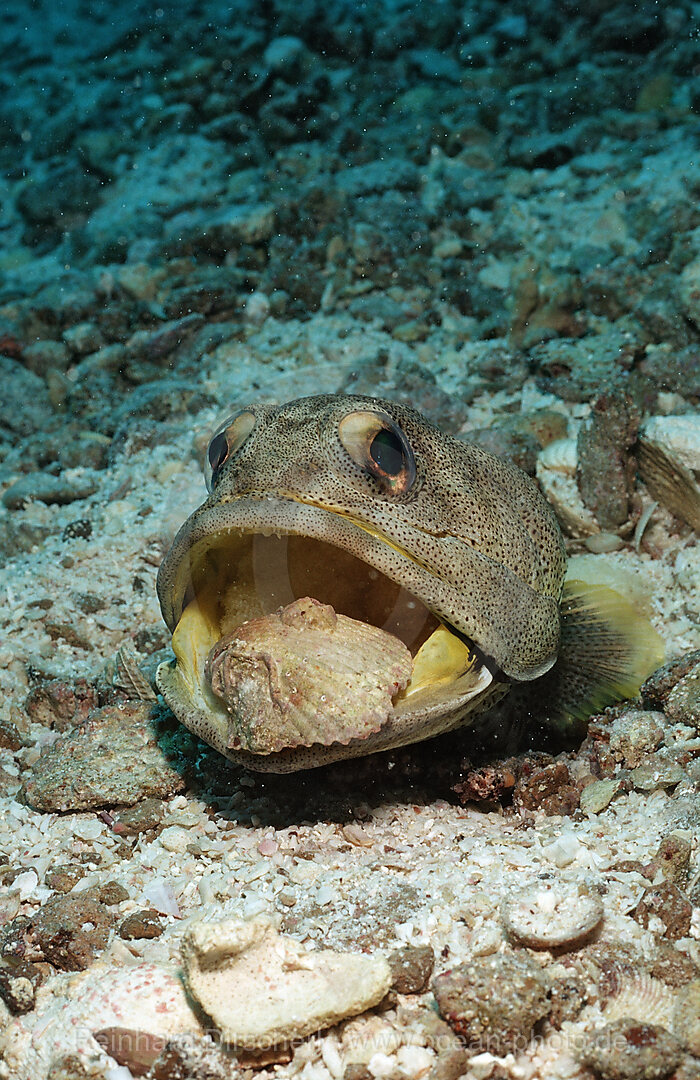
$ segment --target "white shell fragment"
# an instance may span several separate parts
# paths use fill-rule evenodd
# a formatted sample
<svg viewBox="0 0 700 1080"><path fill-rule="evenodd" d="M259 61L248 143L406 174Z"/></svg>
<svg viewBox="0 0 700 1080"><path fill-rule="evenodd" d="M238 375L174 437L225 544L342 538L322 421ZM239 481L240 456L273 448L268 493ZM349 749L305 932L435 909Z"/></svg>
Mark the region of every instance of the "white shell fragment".
<svg viewBox="0 0 700 1080"><path fill-rule="evenodd" d="M539 949L553 949L565 946L572 946L590 934L603 918L604 910L600 896L583 890L580 885L554 881L539 881L529 885L516 895L505 899L501 910L502 920L507 934L524 946Z"/></svg>
<svg viewBox="0 0 700 1080"><path fill-rule="evenodd" d="M651 495L675 515L700 532L700 418L694 414L676 416L656 416L646 421L639 435L639 467L640 473Z"/></svg>
<svg viewBox="0 0 700 1080"><path fill-rule="evenodd" d="M331 606L306 596L270 615L247 621L217 642L208 657L206 673L214 693L225 701L230 717L227 748L263 755L298 746L327 745L366 737L380 729L393 709L392 698L407 685L413 668L410 650L396 637L379 628L336 613Z"/></svg>
<svg viewBox="0 0 700 1080"><path fill-rule="evenodd" d="M307 952L298 942L279 934L270 920L261 917L247 922L198 923L189 930L183 941L182 952L188 988L201 1007L211 1018L228 1044L244 1049L267 1049L311 1034L374 1006L384 997L392 984L388 962L383 958L330 951Z"/></svg>
<svg viewBox="0 0 700 1080"><path fill-rule="evenodd" d="M562 527L570 536L580 538L600 533L600 527L592 513L584 504L579 491L576 478L577 462L577 441L571 437L554 441L539 452L536 463L536 475L545 496L554 509Z"/></svg>

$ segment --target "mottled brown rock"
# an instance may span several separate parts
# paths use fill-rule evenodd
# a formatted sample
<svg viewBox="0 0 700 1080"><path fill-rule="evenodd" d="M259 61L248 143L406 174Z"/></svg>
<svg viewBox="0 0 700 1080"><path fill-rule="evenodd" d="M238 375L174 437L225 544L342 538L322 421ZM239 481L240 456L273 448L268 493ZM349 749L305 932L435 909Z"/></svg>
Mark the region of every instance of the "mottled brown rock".
<svg viewBox="0 0 700 1080"><path fill-rule="evenodd" d="M96 891L96 895L100 902L108 906L114 906L128 899L129 895L128 891L123 885L113 880L98 886Z"/></svg>
<svg viewBox="0 0 700 1080"><path fill-rule="evenodd" d="M165 811L162 800L154 798L147 798L135 805L124 809L119 812L112 827L114 832L120 835L134 836L157 829L163 819Z"/></svg>
<svg viewBox="0 0 700 1080"><path fill-rule="evenodd" d="M628 1019L624 1019L584 1034L582 1044L577 1053L578 1060L583 1064L592 1068L601 1080L663 1080L671 1074L681 1058L681 1048L677 1040L664 1028Z"/></svg>
<svg viewBox="0 0 700 1080"><path fill-rule="evenodd" d="M586 988L583 980L574 975L568 975L557 979L552 984L549 992L550 1010L548 1018L553 1027L559 1030L564 1022L576 1020L586 1002Z"/></svg>
<svg viewBox="0 0 700 1080"><path fill-rule="evenodd" d="M673 882L663 882L645 891L633 913L634 918L644 927L648 928L650 917L653 915L660 919L665 928L663 935L666 939L675 940L688 935L692 914L692 905Z"/></svg>
<svg viewBox="0 0 700 1080"><path fill-rule="evenodd" d="M670 719L700 730L700 662L699 662L678 681L669 694L666 704L666 712Z"/></svg>
<svg viewBox="0 0 700 1080"><path fill-rule="evenodd" d="M541 969L524 954L500 954L459 965L433 979L433 989L440 1013L458 1035L462 1037L473 1051L502 1055L521 1052L528 1044L535 1024L550 1012L548 997L549 983Z"/></svg>
<svg viewBox="0 0 700 1080"><path fill-rule="evenodd" d="M388 958L389 965L392 977L392 990L398 993L405 994L421 993L427 986L432 973L435 959L433 948L427 946L407 946L391 953Z"/></svg>
<svg viewBox="0 0 700 1080"><path fill-rule="evenodd" d="M579 492L586 507L592 511L603 530L613 530L625 523L629 515L629 501L634 482L636 463L629 450L636 440L640 421L639 411L629 397L619 389L602 393L593 404L590 417L581 427L577 442Z"/></svg>
<svg viewBox="0 0 700 1080"><path fill-rule="evenodd" d="M29 948L37 951L37 959L46 960L55 967L65 971L76 971L86 969L94 959L107 945L114 918L107 908L94 899L80 894L52 897L31 918L27 939Z"/></svg>
<svg viewBox="0 0 700 1080"><path fill-rule="evenodd" d="M555 762L539 767L530 763L526 759L523 763L520 775L514 789L513 798L514 806L519 810L542 811L547 815L572 814L579 806L579 789L573 782L567 767L563 762Z"/></svg>
<svg viewBox="0 0 700 1080"><path fill-rule="evenodd" d="M157 738L160 709L148 703L124 703L105 707L93 713L86 722L45 750L32 768L32 777L24 785L21 794L25 802L37 810L48 811L82 810L115 805L131 805L148 796L170 797L184 789L184 779L170 764Z"/></svg>
<svg viewBox="0 0 700 1080"><path fill-rule="evenodd" d="M34 1006L35 991L43 980L43 974L40 968L35 964L14 956L0 958L0 996L13 1014L20 1014L30 1011Z"/></svg>
<svg viewBox="0 0 700 1080"><path fill-rule="evenodd" d="M45 882L46 886L58 893L66 894L70 892L78 881L85 876L86 871L86 867L76 864L67 864L58 866L47 872L45 876Z"/></svg>
<svg viewBox="0 0 700 1080"><path fill-rule="evenodd" d="M700 648L671 660L656 670L643 684L640 691L644 703L647 708L665 709L670 693L679 681L700 663Z"/></svg>
<svg viewBox="0 0 700 1080"><path fill-rule="evenodd" d="M39 684L32 689L25 700L25 710L33 721L58 731L66 731L80 724L98 704L97 690L83 678L78 678L71 682L55 679Z"/></svg>
<svg viewBox="0 0 700 1080"><path fill-rule="evenodd" d="M0 719L0 748L7 749L14 751L20 749L24 744L24 740L16 724L8 718L4 717Z"/></svg>
<svg viewBox="0 0 700 1080"><path fill-rule="evenodd" d="M143 939L151 939L159 937L163 932L164 927L161 918L154 909L145 909L133 913L126 918L119 927L119 936L126 940Z"/></svg>
<svg viewBox="0 0 700 1080"><path fill-rule="evenodd" d="M464 779L453 785L452 789L457 795L461 806L471 801L477 802L499 800L505 796L511 794L516 782L516 775L514 769L508 763L488 765L468 770Z"/></svg>
<svg viewBox="0 0 700 1080"><path fill-rule="evenodd" d="M700 968L691 958L674 947L671 942L662 939L658 941L657 950L650 968L650 974L673 987L679 987L700 979Z"/></svg>
<svg viewBox="0 0 700 1080"><path fill-rule="evenodd" d="M662 839L658 849L652 860L644 868L645 874L653 881L656 877L657 873L661 872L665 880L672 882L682 888L688 883L690 860L692 849L690 843L682 837L676 834L669 834Z"/></svg>

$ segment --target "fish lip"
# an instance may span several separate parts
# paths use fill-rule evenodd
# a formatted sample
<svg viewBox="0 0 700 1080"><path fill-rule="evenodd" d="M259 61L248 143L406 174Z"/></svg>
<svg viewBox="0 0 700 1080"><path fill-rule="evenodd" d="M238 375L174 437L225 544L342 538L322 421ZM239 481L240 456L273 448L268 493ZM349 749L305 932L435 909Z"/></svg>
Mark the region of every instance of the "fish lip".
<svg viewBox="0 0 700 1080"><path fill-rule="evenodd" d="M409 565L416 561L393 540L376 530L371 531L350 515L311 502L276 494L251 492L241 494L227 501L206 502L186 520L176 535L158 570L156 588L164 620L172 634L184 610L188 585L183 586L183 575L189 557L197 545L218 534L301 536L322 541L354 555L369 567L376 569L401 585L397 578L347 545L335 542L330 537L335 525L356 538L358 543L383 552L391 548ZM254 526L243 521L251 509L257 512L258 519ZM280 520L291 513L292 518L296 516L304 523L295 528L293 522ZM418 594L417 599L432 611L430 605Z"/></svg>
<svg viewBox="0 0 700 1080"><path fill-rule="evenodd" d="M423 564L395 540L348 511L341 511L283 493L250 491L236 494L228 500L214 494L182 525L158 571L157 590L164 619L172 634L183 612L189 586L189 559L199 544L225 533L302 536L325 542L352 555L413 595L435 618L477 648L483 663L503 681L532 681L548 671L556 661L560 642L559 599L534 592L509 570L468 547L464 552L478 561L478 572L488 575L482 587L480 602L470 604L471 594L461 594L439 571ZM499 622L499 591L505 581L518 590L518 615ZM535 649L532 644L533 635L540 635Z"/></svg>

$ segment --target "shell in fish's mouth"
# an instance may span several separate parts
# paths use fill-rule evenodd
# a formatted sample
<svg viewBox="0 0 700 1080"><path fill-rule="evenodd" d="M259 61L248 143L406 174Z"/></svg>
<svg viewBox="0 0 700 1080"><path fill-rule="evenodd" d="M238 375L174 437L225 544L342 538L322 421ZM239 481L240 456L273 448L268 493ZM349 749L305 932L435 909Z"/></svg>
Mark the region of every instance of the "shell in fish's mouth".
<svg viewBox="0 0 700 1080"><path fill-rule="evenodd" d="M164 611L173 631L172 646L177 662L160 666L157 685L180 721L225 755L261 771L287 771L401 745L453 728L481 698L493 695L493 677L471 644L442 623L416 595L355 555L321 538L293 533L252 532L231 528L205 529L181 542L173 564L167 569L168 589L159 582Z"/></svg>

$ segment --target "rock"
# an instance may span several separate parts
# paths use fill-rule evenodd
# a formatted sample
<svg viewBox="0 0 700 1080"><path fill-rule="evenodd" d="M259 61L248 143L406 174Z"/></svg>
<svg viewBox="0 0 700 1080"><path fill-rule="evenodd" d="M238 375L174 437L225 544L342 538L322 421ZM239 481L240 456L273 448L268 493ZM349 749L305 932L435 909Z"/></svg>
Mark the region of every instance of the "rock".
<svg viewBox="0 0 700 1080"><path fill-rule="evenodd" d="M693 650L685 655L672 659L655 671L643 684L640 691L645 706L652 709L657 708L665 709L668 698L675 685L697 665L700 664L700 650Z"/></svg>
<svg viewBox="0 0 700 1080"><path fill-rule="evenodd" d="M421 993L426 988L434 966L434 950L429 946L407 946L401 949L396 950L389 955L388 961L392 977L392 990L398 993L405 994Z"/></svg>
<svg viewBox="0 0 700 1080"><path fill-rule="evenodd" d="M700 731L700 661L683 676L682 676L670 692L666 704L666 712L670 719L695 728Z"/></svg>
<svg viewBox="0 0 700 1080"><path fill-rule="evenodd" d="M131 805L148 796L166 798L184 790L185 780L169 763L166 753L158 741L159 709L146 703L107 706L93 713L84 724L46 749L31 770L31 777L22 788L22 798L35 809L52 812L74 811L114 805Z"/></svg>
<svg viewBox="0 0 700 1080"><path fill-rule="evenodd" d="M632 783L637 790L644 791L654 791L663 788L674 787L682 781L687 775L684 769L675 761L668 757L657 754L647 761L631 770L630 777Z"/></svg>
<svg viewBox="0 0 700 1080"><path fill-rule="evenodd" d="M76 883L84 877L87 871L85 867L79 864L69 864L55 867L53 870L47 872L44 880L47 887L58 893L65 894L70 893Z"/></svg>
<svg viewBox="0 0 700 1080"><path fill-rule="evenodd" d="M146 909L132 913L126 918L119 927L119 936L125 940L144 939L151 939L159 937L163 932L164 926L158 913L154 910Z"/></svg>
<svg viewBox="0 0 700 1080"><path fill-rule="evenodd" d="M582 812L596 814L601 813L610 803L615 794L620 790L621 782L615 778L596 781L587 785L582 791L579 798L579 805Z"/></svg>
<svg viewBox="0 0 700 1080"><path fill-rule="evenodd" d="M25 347L22 355L23 361L28 369L44 379L48 371L53 368L63 372L69 365L71 357L69 349L65 343L49 339L37 341Z"/></svg>
<svg viewBox="0 0 700 1080"><path fill-rule="evenodd" d="M656 853L650 863L645 867L645 871L650 880L654 880L660 871L665 880L672 882L682 888L688 883L691 852L691 844L681 836L675 833L671 833L663 838Z"/></svg>
<svg viewBox="0 0 700 1080"><path fill-rule="evenodd" d="M636 460L629 452L636 440L640 421L639 412L623 391L606 391L594 401L590 417L581 427L577 442L578 470L578 486L584 503L593 513L602 529L613 530L626 522L629 515L629 501L633 490L636 471Z"/></svg>
<svg viewBox="0 0 700 1080"><path fill-rule="evenodd" d="M167 358L174 350L191 336L204 322L203 316L196 312L182 318L167 321L158 325L153 329L138 331L130 337L126 344L130 353L147 361L159 362Z"/></svg>
<svg viewBox="0 0 700 1080"><path fill-rule="evenodd" d="M152 798L146 798L134 806L121 810L117 815L112 830L119 835L135 836L156 830L162 822L165 812L163 803L160 799Z"/></svg>
<svg viewBox="0 0 700 1080"><path fill-rule="evenodd" d="M0 378L4 391L0 399L0 436L28 435L32 432L40 430L52 415L52 411L46 386L43 380L15 359L0 354Z"/></svg>
<svg viewBox="0 0 700 1080"><path fill-rule="evenodd" d="M673 940L688 936L693 909L691 904L674 882L665 881L660 884L647 889L639 901L632 915L643 927L647 928L653 916L664 925L663 937Z"/></svg>
<svg viewBox="0 0 700 1080"><path fill-rule="evenodd" d="M663 1080L671 1074L680 1060L681 1054L678 1041L664 1028L637 1021L623 1019L583 1034L583 1044L575 1055L582 1064L591 1067L602 1080Z"/></svg>
<svg viewBox="0 0 700 1080"><path fill-rule="evenodd" d="M459 965L433 979L433 989L440 1013L458 1035L462 1036L472 1051L503 1055L522 1051L530 1039L535 1024L549 1013L550 1007L548 999L549 981L539 967L525 955L501 954Z"/></svg>
<svg viewBox="0 0 700 1080"><path fill-rule="evenodd" d="M687 1049L696 1057L700 1057L700 979L696 979L684 987L678 995L674 1011L673 1024L674 1031Z"/></svg>
<svg viewBox="0 0 700 1080"><path fill-rule="evenodd" d="M615 760L624 764L626 768L634 769L644 761L649 753L653 752L662 744L664 737L664 719L661 714L635 709L630 709L614 719L610 729L609 744L610 751Z"/></svg>
<svg viewBox="0 0 700 1080"><path fill-rule="evenodd" d="M65 473L56 476L47 472L37 472L26 474L9 487L2 496L2 502L8 508L14 510L21 509L28 503L36 500L47 504L62 505L87 498L96 491L99 483L98 477L92 470L82 469L71 476Z"/></svg>
<svg viewBox="0 0 700 1080"><path fill-rule="evenodd" d="M391 973L388 963L382 958L323 950L308 952L295 941L278 934L270 920L258 918L248 922L199 923L189 929L183 941L182 953L188 989L199 1005L213 1020L225 1041L243 1049L267 1048L308 1035L370 1008L383 998L391 986Z"/></svg>
<svg viewBox="0 0 700 1080"><path fill-rule="evenodd" d="M685 267L680 277L679 288L679 296L682 308L686 316L694 323L696 327L700 328L700 259L696 259Z"/></svg>
<svg viewBox="0 0 700 1080"><path fill-rule="evenodd" d="M32 950L35 956L37 949L41 959L64 971L75 971L87 968L108 943L110 931L114 923L114 915L98 901L85 894L77 894L70 896L57 895L51 898L30 918L25 937L31 940Z"/></svg>
<svg viewBox="0 0 700 1080"><path fill-rule="evenodd" d="M533 883L505 898L500 912L506 933L521 945L536 949L557 949L565 946L575 947L601 923L604 913L603 903L599 895L576 885L564 882L541 881Z"/></svg>
<svg viewBox="0 0 700 1080"><path fill-rule="evenodd" d="M518 810L541 811L548 815L571 814L579 806L579 790L573 782L567 767L563 762L553 762L540 766L538 762L526 759L522 763L521 771L514 789L513 796L514 805Z"/></svg>
<svg viewBox="0 0 700 1080"><path fill-rule="evenodd" d="M34 1006L36 988L43 982L43 971L35 964L15 956L9 956L0 959L0 996L12 1014L21 1014L30 1011Z"/></svg>
<svg viewBox="0 0 700 1080"><path fill-rule="evenodd" d="M98 695L96 689L83 678L78 678L70 682L56 679L41 683L32 689L25 700L24 707L32 721L61 732L69 730L84 721L92 710L98 706Z"/></svg>

